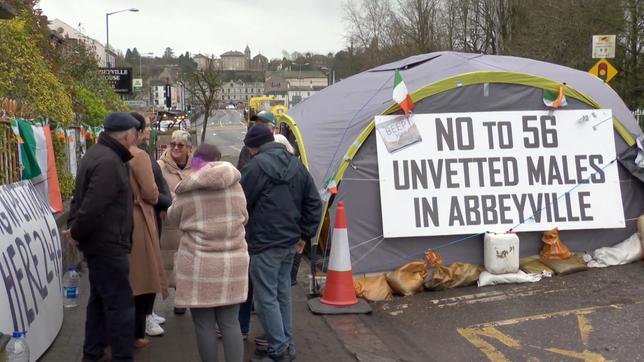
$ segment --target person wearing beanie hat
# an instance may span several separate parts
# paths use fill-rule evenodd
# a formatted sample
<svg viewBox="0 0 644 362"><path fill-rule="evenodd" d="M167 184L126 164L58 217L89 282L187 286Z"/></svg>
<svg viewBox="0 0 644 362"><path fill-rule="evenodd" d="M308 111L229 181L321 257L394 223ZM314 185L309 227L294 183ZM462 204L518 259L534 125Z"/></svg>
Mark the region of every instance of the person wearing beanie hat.
<svg viewBox="0 0 644 362"><path fill-rule="evenodd" d="M248 131L255 126L259 125L264 127L268 129L271 133L274 133L277 122L275 117L273 113L268 111L262 111L257 114L251 117L251 121L255 121L255 125L249 128ZM251 156L247 146L245 144L241 150L238 158L237 169L241 171L243 167L247 164Z"/></svg>
<svg viewBox="0 0 644 362"><path fill-rule="evenodd" d="M241 171L241 184L246 197L249 219L246 229L246 239L251 259L250 266L250 274L257 315L264 329L268 342L267 350L257 350L256 357L250 361L270 361L293 360L295 352L292 323L290 294L291 282L291 270L296 247L303 240L309 240L315 235L321 215L322 204L312 177L297 158L287 151L284 145L273 141L273 133L266 127L258 124L250 128L244 140L252 157Z"/></svg>
<svg viewBox="0 0 644 362"><path fill-rule="evenodd" d="M253 149L258 148L266 143L273 142L274 138L273 133L266 127L262 125L253 125L249 130L246 135L244 139L244 143L246 147Z"/></svg>
<svg viewBox="0 0 644 362"><path fill-rule="evenodd" d="M129 271L128 256L132 246L131 241L133 221L133 199L130 181L130 171L127 163L132 157L129 148L135 144L137 139L136 128L139 122L129 114L124 112L113 112L106 116L103 123L104 131L100 133L96 144L89 148L79 163L73 197L71 202L68 223L69 229L63 232L71 244L76 245L84 255L89 271L90 295L86 311L85 338L83 349L83 358L90 360L98 360L105 357L106 342L109 341L113 361L133 361L134 327L134 300L128 277Z"/></svg>

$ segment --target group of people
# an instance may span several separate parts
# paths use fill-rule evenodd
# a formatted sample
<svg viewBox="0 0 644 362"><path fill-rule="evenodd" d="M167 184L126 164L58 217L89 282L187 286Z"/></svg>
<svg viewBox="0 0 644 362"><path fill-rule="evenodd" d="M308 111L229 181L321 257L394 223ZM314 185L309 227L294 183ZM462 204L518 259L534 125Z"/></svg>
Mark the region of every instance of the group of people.
<svg viewBox="0 0 644 362"><path fill-rule="evenodd" d="M255 118L255 125L248 129L237 167L221 160L221 154L216 145L203 143L193 152L189 133L182 130L173 132L169 148L156 161L147 150L150 124L138 113L112 112L106 118L96 144L88 150L80 163L70 210L68 237L83 253L89 269L90 294L88 303L83 351L85 361L132 361L134 349L146 347L150 342L146 335L162 335L164 319L152 311L157 293L166 299L170 287L175 288L174 312L182 315L188 308L194 324L201 361L217 361L217 337L222 338L226 361L242 361L244 353L243 341L249 335L251 310L253 306L265 333L255 340L257 346L252 361L289 361L295 359L290 290L304 245L315 235L321 214L321 202L311 176L293 153L293 148L283 136L275 133L276 120L271 112L260 112ZM109 344L111 357L104 353Z"/></svg>

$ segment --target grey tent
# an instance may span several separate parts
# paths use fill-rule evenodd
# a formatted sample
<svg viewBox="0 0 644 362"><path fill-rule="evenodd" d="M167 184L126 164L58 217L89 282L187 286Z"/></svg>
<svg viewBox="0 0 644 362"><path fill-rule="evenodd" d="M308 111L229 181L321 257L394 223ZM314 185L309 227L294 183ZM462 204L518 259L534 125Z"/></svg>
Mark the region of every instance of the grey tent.
<svg viewBox="0 0 644 362"><path fill-rule="evenodd" d="M332 177L338 182L338 193L327 205L332 220L336 200L345 200L353 273L367 273L393 269L408 260L421 258L427 248L437 248L447 263L454 261L482 262L482 236L459 235L405 238L384 238L381 216L379 181L374 120L375 115L402 113L392 99L393 76L398 68L415 103L414 113L420 113L546 110L543 100L543 90L556 91L563 83L568 101L567 109L607 108L612 110L615 133L616 154L623 156L619 168L620 184L626 227L617 229L571 230L560 232L562 240L573 250L590 250L622 241L636 230L635 218L644 213L644 186L642 172L628 158L629 149L637 152L635 139L643 134L633 115L616 93L599 79L589 73L550 63L516 57L447 52L438 52L414 56L365 71L328 87L290 109L282 118L295 128L302 156L321 191ZM537 254L542 244L540 232L521 232L521 255Z"/></svg>

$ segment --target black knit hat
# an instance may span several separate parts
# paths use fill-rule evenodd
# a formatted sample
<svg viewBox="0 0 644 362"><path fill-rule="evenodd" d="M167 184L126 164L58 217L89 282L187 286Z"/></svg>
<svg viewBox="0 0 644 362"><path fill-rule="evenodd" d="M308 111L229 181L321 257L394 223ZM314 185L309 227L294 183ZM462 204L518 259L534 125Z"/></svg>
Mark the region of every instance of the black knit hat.
<svg viewBox="0 0 644 362"><path fill-rule="evenodd" d="M274 141L274 137L272 131L268 129L265 125L260 125L258 124L251 127L248 131L244 139L244 143L247 147L252 148L257 148L267 143Z"/></svg>
<svg viewBox="0 0 644 362"><path fill-rule="evenodd" d="M130 114L126 112L112 112L106 116L103 122L103 127L105 131L110 132L115 132L124 131L133 128L138 128L140 125L139 121Z"/></svg>

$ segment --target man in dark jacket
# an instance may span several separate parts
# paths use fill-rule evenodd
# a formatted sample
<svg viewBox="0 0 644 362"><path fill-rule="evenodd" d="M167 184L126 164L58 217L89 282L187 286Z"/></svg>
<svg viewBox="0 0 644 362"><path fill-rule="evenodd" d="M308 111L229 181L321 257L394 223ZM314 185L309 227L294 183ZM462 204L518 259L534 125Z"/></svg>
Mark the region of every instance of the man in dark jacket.
<svg viewBox="0 0 644 362"><path fill-rule="evenodd" d="M286 150L285 146L275 142L271 131L263 125L255 125L248 131L244 142L253 156L242 171L241 184L246 196L249 219L246 229L246 238L251 256L250 273L253 286L258 316L268 339L268 348L265 356L257 356L256 361L290 361L295 352L292 326L290 292L290 273L296 245L299 240L309 240L315 235L321 214L321 201L311 176L298 160Z"/></svg>
<svg viewBox="0 0 644 362"><path fill-rule="evenodd" d="M139 122L126 112L112 112L103 121L104 132L99 135L98 142L88 150L80 163L68 221L70 239L85 255L89 269L90 295L86 314L85 337L83 349L84 360L98 360L102 358L109 341L112 354L112 361L132 361L134 333L134 302L128 278L129 272L128 255L131 249L132 215L133 202L127 163L132 157L127 148L135 144L137 138L136 129Z"/></svg>

